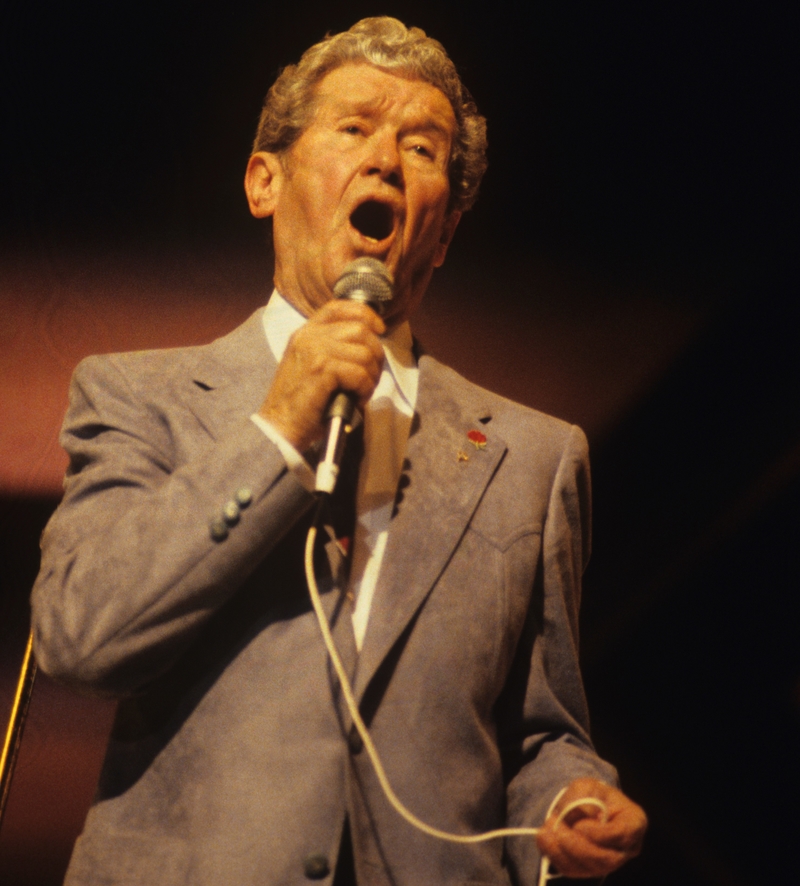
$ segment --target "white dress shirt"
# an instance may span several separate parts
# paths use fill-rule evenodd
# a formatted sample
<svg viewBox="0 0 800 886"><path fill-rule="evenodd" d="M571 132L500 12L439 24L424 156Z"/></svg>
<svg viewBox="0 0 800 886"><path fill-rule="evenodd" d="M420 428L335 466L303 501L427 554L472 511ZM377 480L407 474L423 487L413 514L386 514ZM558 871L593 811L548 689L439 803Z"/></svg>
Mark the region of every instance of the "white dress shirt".
<svg viewBox="0 0 800 886"><path fill-rule="evenodd" d="M385 359L381 376L364 414L364 456L360 466L356 504L356 526L353 540L348 590L354 600L353 625L357 648L361 650L387 540L392 511L417 397L418 369L413 354L411 329L407 322L395 328L382 339ZM262 316L267 342L277 362L282 359L291 336L306 322L306 318L275 290ZM314 491L315 474L301 454L263 417L255 413L251 418L280 450L290 468L309 491Z"/></svg>

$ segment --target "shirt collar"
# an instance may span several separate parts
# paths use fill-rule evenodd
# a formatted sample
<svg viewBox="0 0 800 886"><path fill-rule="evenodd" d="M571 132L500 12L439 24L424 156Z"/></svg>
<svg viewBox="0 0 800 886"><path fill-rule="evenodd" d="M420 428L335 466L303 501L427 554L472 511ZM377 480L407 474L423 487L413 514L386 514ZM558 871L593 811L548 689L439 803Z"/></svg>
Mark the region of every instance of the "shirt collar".
<svg viewBox="0 0 800 886"><path fill-rule="evenodd" d="M405 321L394 329L382 339L383 347L386 358L386 363L395 381L397 388L413 412L415 408L418 384L418 369L413 350L413 339L409 323Z"/></svg>
<svg viewBox="0 0 800 886"><path fill-rule="evenodd" d="M272 294L263 313L263 324L268 344L278 364L282 360L289 340L294 333L305 324L306 318L275 289Z"/></svg>
<svg viewBox="0 0 800 886"><path fill-rule="evenodd" d="M382 339L387 366L393 377L398 389L413 411L415 406L418 386L418 370L413 351L413 340L409 323L406 321L395 328ZM263 314L263 324L268 344L277 362L282 359L291 336L306 322L306 318L275 289L270 298Z"/></svg>

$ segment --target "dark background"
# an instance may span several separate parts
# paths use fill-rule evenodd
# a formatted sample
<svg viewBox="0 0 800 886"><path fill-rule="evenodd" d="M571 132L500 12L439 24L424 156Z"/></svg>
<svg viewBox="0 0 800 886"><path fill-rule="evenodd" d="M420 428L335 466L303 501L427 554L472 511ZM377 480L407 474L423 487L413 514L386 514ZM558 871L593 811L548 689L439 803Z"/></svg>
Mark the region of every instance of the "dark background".
<svg viewBox="0 0 800 886"><path fill-rule="evenodd" d="M532 3L470 5L231 2L223 4L172 2L159 9L140 4L29 2L0 10L0 236L0 329L2 597L0 601L0 715L5 715L27 627L27 595L37 569L37 536L56 501L63 462L54 443L69 374L80 356L95 351L202 341L231 328L267 297L270 269L264 229L249 218L240 183L263 94L279 70L325 34L379 11L420 26L445 44L490 123L490 166L477 208L466 218L417 322L421 339L471 379L585 426L593 448L595 537L582 621L584 667L598 749L618 765L625 789L646 807L652 823L644 854L610 883L683 886L785 883L796 875L800 733L799 579L800 407L796 310L798 14L794 5ZM0 881L11 886L57 884L92 793L111 711L109 705L70 696L43 679L38 684L0 847Z"/></svg>

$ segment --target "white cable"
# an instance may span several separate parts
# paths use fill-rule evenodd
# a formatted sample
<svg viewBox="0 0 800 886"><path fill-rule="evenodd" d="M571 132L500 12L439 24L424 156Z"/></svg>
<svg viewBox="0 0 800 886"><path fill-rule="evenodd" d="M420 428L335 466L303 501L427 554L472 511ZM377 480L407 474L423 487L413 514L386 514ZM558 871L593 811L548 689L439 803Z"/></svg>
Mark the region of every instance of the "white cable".
<svg viewBox="0 0 800 886"><path fill-rule="evenodd" d="M542 828L526 827L503 828L472 835L453 834L428 825L404 806L395 793L389 781L375 746L360 713L345 669L335 645L322 604L315 578L313 564L313 553L317 530L316 519L309 530L305 550L305 571L311 599L325 644L336 672L347 707L368 755L380 785L388 801L400 816L420 831L438 839L463 844L471 844L508 836L536 836ZM560 813L556 821L556 826L561 823L567 814L581 805L593 805L600 809L604 819L607 820L608 810L604 803L598 799L587 797L569 803ZM543 855L540 868L539 886L545 886L546 881L563 876L549 873L549 859ZM546 817L550 816L563 794L563 789L553 801Z"/></svg>

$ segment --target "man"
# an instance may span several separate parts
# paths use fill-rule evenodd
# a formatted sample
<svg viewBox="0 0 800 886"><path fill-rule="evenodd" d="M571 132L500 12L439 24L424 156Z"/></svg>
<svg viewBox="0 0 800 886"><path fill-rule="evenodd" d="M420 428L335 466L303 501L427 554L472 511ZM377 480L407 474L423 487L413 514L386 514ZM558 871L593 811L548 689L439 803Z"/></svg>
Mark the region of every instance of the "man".
<svg viewBox="0 0 800 886"><path fill-rule="evenodd" d="M62 504L44 534L41 572L33 593L36 653L46 672L79 688L122 698L97 796L67 873L68 884L218 884L326 882L372 884L536 883L541 849L568 876L602 876L638 851L646 823L642 811L613 786L615 773L591 747L576 647L580 577L588 552L588 473L584 436L575 428L482 391L417 351L407 326L475 193L485 165L484 125L440 44L392 19L368 19L308 50L298 66L286 69L268 94L244 185L253 215L273 220L276 290L267 307L228 336L206 347L90 358L76 372L62 438L71 458ZM301 561L326 406L337 389L352 392L362 409L365 453L358 477L357 518L348 571L334 545L316 559L326 612L390 784L404 805L430 826L462 836L508 826L544 826L539 835L459 845L421 833L392 808L354 729L308 601ZM332 299L333 288L348 263L366 255L382 260L394 277L394 297L384 319L363 304ZM608 817L586 804L557 823L564 805L587 796L604 802Z"/></svg>

